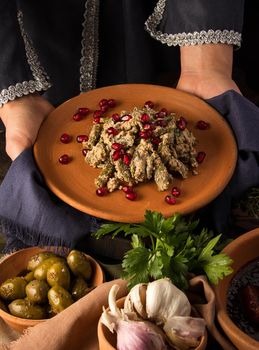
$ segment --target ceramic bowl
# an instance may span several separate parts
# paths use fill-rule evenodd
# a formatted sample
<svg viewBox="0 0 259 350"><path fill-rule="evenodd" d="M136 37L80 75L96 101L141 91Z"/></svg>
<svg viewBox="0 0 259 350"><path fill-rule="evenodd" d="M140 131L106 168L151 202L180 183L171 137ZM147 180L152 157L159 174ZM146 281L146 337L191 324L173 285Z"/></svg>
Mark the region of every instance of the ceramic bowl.
<svg viewBox="0 0 259 350"><path fill-rule="evenodd" d="M65 250L61 248L55 247L48 247L45 249L37 247L31 247L29 248L23 249L15 252L3 258L0 263L0 284L9 278L15 277L26 270L27 264L30 258L34 255L41 252L48 251L53 251L58 254L66 256L69 252L69 249ZM24 319L19 317L16 317L10 314L2 301L0 301L0 316L11 328L20 332L29 327L34 326L40 323L45 321L45 319L41 320ZM104 282L104 274L100 265L90 256L85 254L90 261L93 271L93 275L90 281L90 285L97 286Z"/></svg>
<svg viewBox="0 0 259 350"><path fill-rule="evenodd" d="M100 319L98 323L98 328L97 330L98 334L99 350L116 350L116 333L111 333L109 329L102 323L101 324ZM207 331L205 331L205 335L202 338L200 343L198 347L192 349L195 350L202 350L206 349L207 341ZM124 302L126 298L124 297L123 297L116 302L119 308L123 308ZM197 311L193 310L193 313L197 315Z"/></svg>
<svg viewBox="0 0 259 350"><path fill-rule="evenodd" d="M219 284L214 288L216 299L217 317L220 324L225 333L233 343L239 350L259 350L259 342L252 338L241 330L231 319L228 315L226 308L227 304L227 294L232 279L241 268L251 261L259 257L259 228L258 228L242 235L226 246L223 251L231 257L234 261L232 266L234 270L232 274L221 280Z"/></svg>

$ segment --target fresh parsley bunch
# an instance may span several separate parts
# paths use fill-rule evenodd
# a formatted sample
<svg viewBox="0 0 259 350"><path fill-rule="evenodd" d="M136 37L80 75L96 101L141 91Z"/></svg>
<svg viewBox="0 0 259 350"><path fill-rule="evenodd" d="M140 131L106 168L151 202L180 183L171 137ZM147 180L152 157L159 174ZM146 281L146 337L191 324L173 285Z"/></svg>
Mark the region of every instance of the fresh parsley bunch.
<svg viewBox="0 0 259 350"><path fill-rule="evenodd" d="M217 284L219 280L233 271L231 267L232 260L225 253L217 253L215 249L221 235L218 235L213 238L213 233L203 228L199 234L193 232L200 221L189 221L179 214L175 214L169 218L165 218L161 213L147 210L145 214L145 220L143 223L135 224L111 223L102 225L98 231L92 234L98 239L108 234L112 234L113 239L118 233L124 233L125 236L131 235L132 249L125 253L122 263L123 273L122 277L127 280L130 288L139 283L144 283L154 280L166 277L170 278L175 285L182 289L188 289L188 279L191 273L205 273L211 283Z"/></svg>

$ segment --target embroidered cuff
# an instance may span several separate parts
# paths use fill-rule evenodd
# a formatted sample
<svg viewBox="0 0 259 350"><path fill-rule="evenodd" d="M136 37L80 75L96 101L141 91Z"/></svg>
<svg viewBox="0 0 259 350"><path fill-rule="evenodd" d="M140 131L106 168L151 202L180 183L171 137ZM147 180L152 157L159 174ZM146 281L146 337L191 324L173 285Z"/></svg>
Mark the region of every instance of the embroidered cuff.
<svg viewBox="0 0 259 350"><path fill-rule="evenodd" d="M52 85L47 81L43 83L39 81L29 80L30 81L25 81L21 83L17 83L14 85L9 86L7 89L3 89L0 93L0 108L1 106L9 101L12 101L16 98L21 97L25 95L31 94L36 92L48 90L47 89Z"/></svg>
<svg viewBox="0 0 259 350"><path fill-rule="evenodd" d="M0 92L0 107L9 101L12 101L16 98L33 93L47 90L51 85L49 78L44 69L41 65L37 54L30 39L27 34L24 28L23 21L23 15L21 11L18 11L17 16L20 28L21 33L24 43L26 54L27 60L31 70L34 79L17 83L15 85L11 85L7 88L2 89Z"/></svg>
<svg viewBox="0 0 259 350"><path fill-rule="evenodd" d="M211 29L207 30L195 31L191 33L186 33L186 32L171 34L161 32L158 27L163 17L164 12L166 4L166 0L159 0L153 12L150 16L145 23L145 28L150 34L154 38L164 44L166 44L169 46L187 46L194 45L207 44L214 43L212 44L221 43L230 44L240 48L241 44L241 33L237 32L238 31L223 29L225 30L215 30Z"/></svg>

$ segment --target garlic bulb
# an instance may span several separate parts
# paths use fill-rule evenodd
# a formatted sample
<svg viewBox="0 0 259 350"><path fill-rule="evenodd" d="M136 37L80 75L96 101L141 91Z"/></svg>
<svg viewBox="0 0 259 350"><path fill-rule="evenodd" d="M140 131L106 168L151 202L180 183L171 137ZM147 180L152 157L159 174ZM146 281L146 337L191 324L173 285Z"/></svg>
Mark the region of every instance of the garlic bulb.
<svg viewBox="0 0 259 350"><path fill-rule="evenodd" d="M125 300L123 309L119 309L116 304L116 297L119 287L115 284L111 289L109 295L109 304L110 310L104 310L100 321L105 324L113 333L114 329L117 333L117 350L162 350L167 349L166 341L175 349L184 350L197 347L205 331L205 321L201 318L191 317L191 305L186 295L180 290L167 278L165 278L146 284L139 284L133 287L127 296Z"/></svg>
<svg viewBox="0 0 259 350"><path fill-rule="evenodd" d="M101 317L101 322L107 326L111 332L117 331L117 350L167 350L167 346L165 342L165 334L159 327L147 321L137 321L133 320L138 316L133 312L125 312L125 310L118 308L116 304L116 297L119 287L118 285L113 285L109 294L108 301L110 310L104 310Z"/></svg>
<svg viewBox="0 0 259 350"><path fill-rule="evenodd" d="M176 315L179 316L189 316L191 312L191 306L188 299L184 293L174 285L172 283L169 278L163 278L147 284L139 284L133 287L125 300L124 309L129 312L135 311L143 318L153 320L158 324L164 324L167 320Z"/></svg>

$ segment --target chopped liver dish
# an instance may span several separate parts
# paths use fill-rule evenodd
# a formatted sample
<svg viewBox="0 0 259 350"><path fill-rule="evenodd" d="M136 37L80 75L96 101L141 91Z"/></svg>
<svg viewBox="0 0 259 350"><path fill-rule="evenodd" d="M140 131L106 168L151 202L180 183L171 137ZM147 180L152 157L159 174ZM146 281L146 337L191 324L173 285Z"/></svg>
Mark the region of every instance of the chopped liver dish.
<svg viewBox="0 0 259 350"><path fill-rule="evenodd" d="M142 108L135 107L131 112L122 111L116 118L110 117L101 117L98 123L94 124L90 132L88 140L83 143L83 148L87 150L85 160L90 166L102 169L99 175L95 180L95 184L97 188L106 187L109 192L119 189L125 185L133 186L137 184L149 181L154 180L157 186L158 191L164 191L168 189L170 184L173 180L173 176L180 176L183 178L187 178L189 170L195 175L197 171L198 164L196 160L197 152L195 149L196 140L193 134L186 128L187 122L183 117L178 118L175 113L169 112L164 108L159 111L154 110L147 105Z"/></svg>

